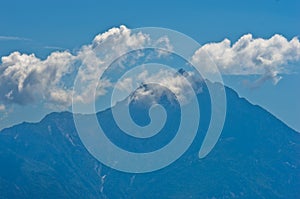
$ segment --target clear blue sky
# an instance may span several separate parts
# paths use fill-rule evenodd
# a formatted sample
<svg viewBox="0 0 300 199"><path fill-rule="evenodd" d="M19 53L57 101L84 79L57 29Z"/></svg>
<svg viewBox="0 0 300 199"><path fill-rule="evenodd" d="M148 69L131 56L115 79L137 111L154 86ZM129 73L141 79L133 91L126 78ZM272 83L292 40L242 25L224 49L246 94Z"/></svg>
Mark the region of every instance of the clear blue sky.
<svg viewBox="0 0 300 199"><path fill-rule="evenodd" d="M280 0L218 1L214 0L196 1L152 1L148 3L141 1L61 1L57 0L47 1L14 1L2 0L0 4L0 57L7 55L14 51L19 51L23 53L35 53L37 57L45 58L48 54L56 49L64 49L75 50L91 42L95 35L105 31L110 28L124 24L130 28L134 28L150 26L170 28L181 32L195 39L201 44L222 41L225 37L234 42L244 34L251 33L254 37L269 38L275 34L281 34L289 40L300 35L300 1L293 0ZM259 88L250 90L242 86L240 77L229 77L224 79L226 83L237 90L241 96L245 97L253 103L261 105L294 128L300 131L300 95L298 89L300 82L300 77L297 72L293 75L285 75L278 85L274 86L268 83ZM35 104L35 112L28 116L28 111L32 110L32 106L14 108L14 111L1 121L0 129L13 123L25 120L38 120L49 111ZM300 71L299 64L296 70Z"/></svg>

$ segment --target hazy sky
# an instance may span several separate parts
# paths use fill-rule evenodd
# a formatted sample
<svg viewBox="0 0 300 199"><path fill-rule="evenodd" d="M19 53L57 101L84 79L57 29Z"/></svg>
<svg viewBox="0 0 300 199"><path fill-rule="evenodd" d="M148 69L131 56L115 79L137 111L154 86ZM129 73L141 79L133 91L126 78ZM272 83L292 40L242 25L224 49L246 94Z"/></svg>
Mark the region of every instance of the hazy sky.
<svg viewBox="0 0 300 199"><path fill-rule="evenodd" d="M218 63L223 66L227 64L226 57L232 56L236 59L227 66L232 69L224 77L225 84L236 90L241 96L246 98L253 103L262 106L296 130L300 131L300 96L299 91L300 79L299 54L300 50L296 40L291 41L300 35L300 1L279 0L223 1L184 1L180 3L175 1L151 1L151 3L144 3L140 1L62 1L55 0L51 1L0 1L0 57L5 57L16 51L20 53L3 60L0 67L0 96L0 129L22 121L38 121L46 114L57 109L40 99L35 100L35 103L30 103L31 98L24 92L12 99L13 95L9 89L12 84L8 84L13 78L5 79L3 74L7 65L14 63L15 69L27 72L21 67L27 67L45 59L51 52L60 51L52 58L62 57L66 60L71 59L75 52L81 51L83 45L91 44L96 35L103 33L113 27L119 27L123 25L130 29L148 26L170 28L181 32L193 38L202 45L208 44L206 49L216 52L215 46L208 43L214 43L228 52ZM272 56L277 58L271 63L276 66L269 76L263 75L253 75L252 69L260 65L247 59L240 59L240 54L231 46L238 42L256 41L263 41L266 47L261 47L265 52L266 57ZM248 65L251 70L246 74L233 75L241 63ZM252 43L252 47L246 48L244 57L248 56L257 46ZM27 55L34 53L34 57L20 57L23 53ZM269 61L262 59L262 63ZM62 65L67 63L54 63ZM34 89L46 89L44 88L30 88ZM46 68L47 63L42 63ZM274 41L277 46L273 45Z"/></svg>

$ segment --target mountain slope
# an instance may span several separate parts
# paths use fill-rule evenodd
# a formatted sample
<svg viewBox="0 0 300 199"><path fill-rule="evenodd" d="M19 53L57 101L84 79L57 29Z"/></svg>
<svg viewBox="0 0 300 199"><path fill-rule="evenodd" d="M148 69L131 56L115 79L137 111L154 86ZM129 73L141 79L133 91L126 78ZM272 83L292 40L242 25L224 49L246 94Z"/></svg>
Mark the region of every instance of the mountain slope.
<svg viewBox="0 0 300 199"><path fill-rule="evenodd" d="M196 138L191 146L183 156L171 165L158 171L144 174L132 174L119 172L102 165L89 154L80 141L75 128L72 114L68 112L50 114L38 123L23 123L0 132L0 198L73 198L78 197L83 198L300 198L300 134L291 129L262 108L253 105L238 96L233 90L226 88L227 100L227 116L222 134L217 144L208 156L203 159L198 159L198 153L209 122L210 103L207 90L204 86L203 92L198 95L201 109L201 117L200 126ZM168 142L172 137L163 137L161 143L134 142L130 145L122 138L118 137L120 130L112 120L111 109L98 113L103 129L108 129L110 139L119 143L121 147L127 144L132 151L139 151L143 146L146 151L154 150L159 146ZM138 102L131 107L133 115L138 115L135 122L147 124L148 118L144 107ZM162 97L160 102L170 111L169 121L175 121L178 113L177 107L171 107ZM172 131L176 129L173 125L169 125L163 131Z"/></svg>

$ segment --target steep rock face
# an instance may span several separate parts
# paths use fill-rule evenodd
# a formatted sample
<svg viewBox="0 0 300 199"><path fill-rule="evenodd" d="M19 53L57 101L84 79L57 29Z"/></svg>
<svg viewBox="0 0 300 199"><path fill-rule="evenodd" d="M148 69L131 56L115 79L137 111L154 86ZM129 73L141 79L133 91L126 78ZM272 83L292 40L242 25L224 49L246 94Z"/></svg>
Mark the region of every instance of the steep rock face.
<svg viewBox="0 0 300 199"><path fill-rule="evenodd" d="M210 99L205 85L198 95L201 109L201 119L198 133L193 143L183 156L168 167L154 172L143 174L133 174L120 172L107 167L99 162L90 155L80 141L74 123L72 114L67 112L57 113L51 113L38 123L24 123L0 131L0 198L51 198L56 197L79 198L300 198L300 134L294 131L269 113L258 106L253 105L238 96L233 90L226 88L227 100L227 116L222 134L217 144L208 156L203 159L198 159L198 153L208 126L210 118ZM121 147L126 147L132 151L155 150L172 139L172 132L176 132L177 117L180 113L179 106L170 103L161 95L158 101L165 107L169 114L166 125L162 130L167 135L155 142L146 141L142 142L134 141L130 144L125 135L120 139L121 131L112 119L111 108L97 114L101 125L106 129L107 136ZM148 123L147 106L142 105L143 101L137 101L130 105L132 117L139 124L144 125Z"/></svg>

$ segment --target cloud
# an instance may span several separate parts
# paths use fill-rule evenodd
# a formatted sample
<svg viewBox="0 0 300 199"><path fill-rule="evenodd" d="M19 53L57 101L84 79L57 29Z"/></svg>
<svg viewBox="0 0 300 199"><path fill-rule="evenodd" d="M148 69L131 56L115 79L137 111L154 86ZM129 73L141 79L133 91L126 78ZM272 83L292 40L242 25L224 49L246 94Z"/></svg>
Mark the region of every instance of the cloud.
<svg viewBox="0 0 300 199"><path fill-rule="evenodd" d="M66 50L66 49L61 47L55 46L45 46L42 48L46 49L55 50Z"/></svg>
<svg viewBox="0 0 300 199"><path fill-rule="evenodd" d="M43 103L50 107L54 106L63 107L69 107L73 100L78 102L89 103L93 101L95 95L100 96L105 94L107 90L112 84L109 79L104 79L99 82L99 75L118 57L122 56L126 62L128 57L122 53L141 48L153 44L164 49L172 50L172 44L168 38L164 36L155 40L151 39L150 36L141 32L134 32L123 25L117 28L112 28L107 31L96 36L91 43L83 46L73 53L66 50L62 50L53 52L45 59L41 59L32 54L23 54L19 52L14 52L7 56L1 57L0 70L0 104L6 105L11 104L15 104L24 105L38 103ZM204 70L214 73L205 61L208 52L223 74L243 75L256 74L260 74L264 76L255 83L258 85L271 78L276 84L280 79L280 74L291 72L287 66L289 63L300 60L300 44L298 38L294 38L289 41L281 35L275 35L269 39L253 38L251 34L243 35L236 43L232 44L228 39L218 43L209 43L198 49L192 57L191 62L195 64L201 64ZM141 74L137 77L141 81L155 81L160 82L184 99L183 92L186 87L180 76L175 76L162 71L157 75ZM122 89L128 89L133 82L133 79L125 79L123 83L118 86ZM0 36L0 40L26 40L26 38L4 36ZM73 91L73 84L76 76L79 87L77 90ZM130 61L134 61L145 54L141 53L136 54ZM165 56L169 54L164 51L157 51L158 56ZM125 67L128 65L124 64L119 67ZM93 88L97 88L96 93Z"/></svg>
<svg viewBox="0 0 300 199"><path fill-rule="evenodd" d="M3 111L5 111L6 107L2 104L0 104L0 112Z"/></svg>
<svg viewBox="0 0 300 199"><path fill-rule="evenodd" d="M31 39L21 37L9 36L0 36L0 42L1 40L4 41L30 41Z"/></svg>
<svg viewBox="0 0 300 199"><path fill-rule="evenodd" d="M69 52L65 51L66 52L55 52L49 55L45 60L41 60L33 54L28 55L15 52L7 56L1 58L2 63L0 69L0 101L8 104L13 103L24 105L45 99L49 102L52 102L62 104L71 99L64 99L67 91L63 89L61 80L64 75L70 72L74 57ZM57 95L61 96L59 101Z"/></svg>
<svg viewBox="0 0 300 199"><path fill-rule="evenodd" d="M271 80L274 85L278 85L276 84L283 78L277 74L276 71L270 71L268 72L267 72L263 75L257 79L255 81L251 82L247 80L244 80L243 82L245 86L251 89L255 89L258 88L263 85L266 81Z"/></svg>
<svg viewBox="0 0 300 199"><path fill-rule="evenodd" d="M206 64L201 62L206 60L207 52L218 67L222 74L235 75L255 75L259 74L265 76L260 80L273 78L274 83L277 83L281 79L280 74L288 73L292 71L288 67L289 64L300 60L300 43L297 37L294 38L289 41L283 36L276 34L269 39L255 38L250 34L246 34L233 44L228 39L224 39L222 42L206 44L196 51L191 60L192 64L199 64L205 67L202 67L209 72L215 73L217 71L213 71Z"/></svg>
<svg viewBox="0 0 300 199"><path fill-rule="evenodd" d="M71 105L73 93L76 97L72 100L87 103L93 101L93 95L105 95L107 87L112 86L108 80L104 80L99 83L99 75L105 70L109 63L113 62L115 58L121 56L123 52L129 51L133 49L141 48L151 42L156 42L165 43L165 45L170 45L167 39L162 39L158 41L151 41L149 36L140 32L134 33L124 25L117 28L113 28L104 33L97 35L91 43L83 46L76 52L72 54L68 51L52 52L46 59L42 60L33 54L23 54L19 52L14 52L7 56L1 57L0 74L0 102L7 104L16 104L25 105L34 103L43 102L50 106L56 106L67 107ZM73 83L77 75L77 81L80 86L76 91L73 91ZM98 88L95 94L94 87Z"/></svg>
<svg viewBox="0 0 300 199"><path fill-rule="evenodd" d="M77 56L81 63L81 68L77 75L77 80L80 85L80 88L76 90L75 96L75 100L82 102L87 103L91 102L94 98L90 96L97 96L102 95L106 93L106 88L111 85L109 80L104 80L99 83L99 74L103 73L108 66L117 58L123 55L124 52L128 52L135 49L143 48L146 44L150 42L150 38L146 35L140 32L134 33L129 29L123 25L118 28L113 28L104 33L97 35L93 40L92 44L82 47ZM92 88L98 88L95 94Z"/></svg>
<svg viewBox="0 0 300 199"><path fill-rule="evenodd" d="M150 72L145 69L138 75L130 77L126 77L117 82L116 87L120 92L125 91L130 93L137 89L136 93L131 97L136 100L144 98L153 102L157 102L157 101L162 95L166 95L171 102L174 94L181 103L184 104L188 102L190 98L194 96L194 90L191 88L197 88L196 93L202 92L202 88L199 88L199 84L198 84L201 80L193 74L195 73L185 71L180 74L176 72L165 69L161 69L155 73ZM163 90L155 89L157 88L151 88L155 90L155 95L151 95L152 91L145 87L141 87L141 85L152 84L153 83L164 87L170 90L173 93L167 93ZM198 86L195 86L196 83Z"/></svg>

